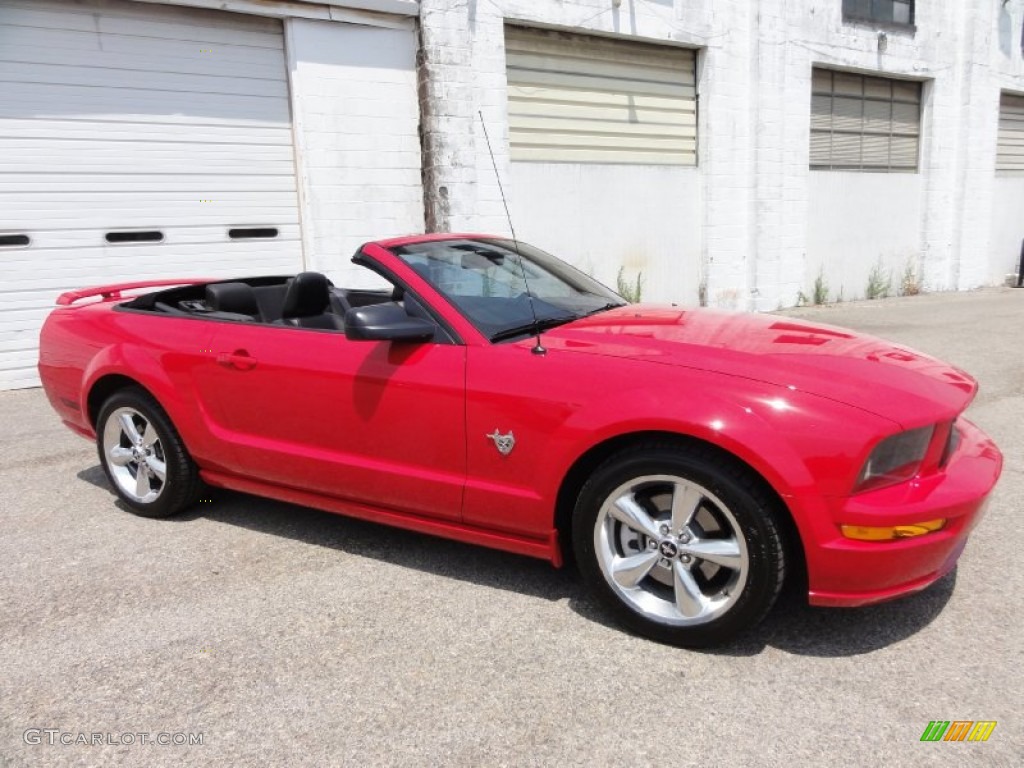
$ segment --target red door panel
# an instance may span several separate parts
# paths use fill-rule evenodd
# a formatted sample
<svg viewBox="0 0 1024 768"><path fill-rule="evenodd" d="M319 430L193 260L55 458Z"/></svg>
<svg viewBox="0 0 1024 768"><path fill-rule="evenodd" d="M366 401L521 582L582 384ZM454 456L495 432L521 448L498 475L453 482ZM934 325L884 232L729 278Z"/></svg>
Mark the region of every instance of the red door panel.
<svg viewBox="0 0 1024 768"><path fill-rule="evenodd" d="M220 395L220 423L215 426L233 445L237 473L270 482L360 502L449 519L460 519L465 472L465 347L451 345L348 341L342 333L268 326L222 324L213 341Z"/></svg>
<svg viewBox="0 0 1024 768"><path fill-rule="evenodd" d="M564 469L557 460L578 437L566 425L599 382L582 379L559 349L540 356L531 352L532 343L470 347L467 369L467 482L464 506L464 522L475 525L539 537L549 536L553 525L555 491ZM490 436L496 431L505 436L512 432L514 447L504 456L499 450Z"/></svg>

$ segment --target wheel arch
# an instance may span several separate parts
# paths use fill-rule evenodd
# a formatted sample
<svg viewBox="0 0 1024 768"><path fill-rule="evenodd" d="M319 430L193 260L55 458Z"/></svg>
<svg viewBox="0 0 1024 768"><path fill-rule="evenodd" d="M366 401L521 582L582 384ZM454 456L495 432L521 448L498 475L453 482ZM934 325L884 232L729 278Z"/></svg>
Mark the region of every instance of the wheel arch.
<svg viewBox="0 0 1024 768"><path fill-rule="evenodd" d="M555 508L555 523L564 562L573 562L572 543L572 520L577 498L587 480L600 465L613 455L634 446L654 441L686 447L698 447L717 456L721 460L737 466L754 477L777 504L782 513L780 519L787 556L792 564L787 578L799 579L798 590L806 583L807 569L803 543L791 509L777 489L754 467L737 455L709 441L685 433L657 430L647 430L620 434L606 439L592 446L576 459L564 476L557 492Z"/></svg>
<svg viewBox="0 0 1024 768"><path fill-rule="evenodd" d="M100 411L108 398L120 390L132 387L140 389L155 400L160 406L166 410L157 397L146 387L137 380L128 376L121 374L108 373L101 376L91 385L86 397L86 411L89 423L95 431Z"/></svg>
<svg viewBox="0 0 1024 768"><path fill-rule="evenodd" d="M209 452L208 441L199 416L194 407L178 399L174 390L167 387L162 379L126 374L123 366L98 373L85 389L82 406L93 436L97 434L97 421L104 403L112 395L126 388L134 388L144 393L155 402L171 422L191 456L203 467Z"/></svg>
<svg viewBox="0 0 1024 768"><path fill-rule="evenodd" d="M134 386L147 393L169 418L192 456L202 465L213 449L208 427L204 421L206 414L202 402L198 399L189 379L180 377L174 380L158 355L138 345L130 344L113 344L95 355L83 372L80 398L81 410L90 428L94 429L99 412L105 399L125 386Z"/></svg>

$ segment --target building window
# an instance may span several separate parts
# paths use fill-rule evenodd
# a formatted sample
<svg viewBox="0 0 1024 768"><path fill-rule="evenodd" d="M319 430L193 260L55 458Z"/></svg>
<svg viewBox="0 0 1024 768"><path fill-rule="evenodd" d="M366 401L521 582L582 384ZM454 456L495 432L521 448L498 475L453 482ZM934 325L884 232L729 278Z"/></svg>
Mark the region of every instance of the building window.
<svg viewBox="0 0 1024 768"><path fill-rule="evenodd" d="M1001 96L1000 103L996 170L1001 171L1007 171L1017 173L1024 173L1024 95L1019 95L1003 92Z"/></svg>
<svg viewBox="0 0 1024 768"><path fill-rule="evenodd" d="M921 83L814 68L812 85L810 168L814 169L895 172L913 172L917 170L920 133Z"/></svg>
<svg viewBox="0 0 1024 768"><path fill-rule="evenodd" d="M512 161L618 164L695 165L697 135L695 51L683 48L536 29L508 26L505 30L510 150Z"/></svg>
<svg viewBox="0 0 1024 768"><path fill-rule="evenodd" d="M914 25L914 0L843 0L843 20L855 20L907 26Z"/></svg>

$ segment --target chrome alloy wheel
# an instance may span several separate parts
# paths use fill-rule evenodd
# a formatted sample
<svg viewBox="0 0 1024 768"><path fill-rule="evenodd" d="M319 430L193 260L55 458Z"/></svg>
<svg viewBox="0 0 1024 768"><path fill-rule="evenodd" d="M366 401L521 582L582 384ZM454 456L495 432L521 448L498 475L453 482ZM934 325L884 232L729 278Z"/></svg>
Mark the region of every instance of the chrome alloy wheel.
<svg viewBox="0 0 1024 768"><path fill-rule="evenodd" d="M635 478L615 489L602 504L594 530L595 551L602 574L615 593L634 610L655 622L680 627L709 623L729 611L742 593L748 579L749 559L746 543L735 517L725 504L704 487L690 480L672 475L650 475Z"/></svg>
<svg viewBox="0 0 1024 768"><path fill-rule="evenodd" d="M164 449L157 428L138 411L130 407L120 407L113 411L105 422L103 434L103 448L110 475L124 494L138 503L148 504L157 501L166 486L166 465Z"/></svg>

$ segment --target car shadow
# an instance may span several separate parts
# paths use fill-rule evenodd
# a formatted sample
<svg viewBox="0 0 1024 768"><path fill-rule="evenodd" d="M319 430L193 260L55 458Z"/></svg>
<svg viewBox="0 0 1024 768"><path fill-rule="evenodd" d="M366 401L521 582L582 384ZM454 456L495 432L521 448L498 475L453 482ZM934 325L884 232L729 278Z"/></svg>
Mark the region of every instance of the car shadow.
<svg viewBox="0 0 1024 768"><path fill-rule="evenodd" d="M579 599L583 593L582 585L572 569L555 569L545 561L423 534L278 501L222 489L206 489L203 500L192 509L178 515L152 521L157 524L178 524L204 519L333 549L487 587L508 590L553 601ZM117 498L99 465L78 472L78 478L110 493L119 509L131 514L131 509Z"/></svg>
<svg viewBox="0 0 1024 768"><path fill-rule="evenodd" d="M574 568L554 569L545 561L435 537L236 492L210 488L203 502L184 514L153 522L175 524L205 519L386 562L490 588L507 590L551 601L566 600L570 609L588 620L624 632L588 593ZM797 655L821 657L844 657L870 653L905 639L924 629L939 615L953 594L957 573L955 569L926 590L894 601L854 609L826 609L807 606L805 597L790 590L784 593L768 617L759 625L726 645L698 652L729 656L754 656L771 647ZM77 473L80 479L114 494L101 468L97 465ZM130 513L130 508L117 500L117 506Z"/></svg>
<svg viewBox="0 0 1024 768"><path fill-rule="evenodd" d="M922 630L938 617L954 592L957 573L955 569L921 592L879 604L854 608L821 608L808 606L805 595L784 594L767 618L757 627L728 645L707 651L716 655L747 656L757 655L769 646L796 655L823 657L845 657L869 653L899 642Z"/></svg>

